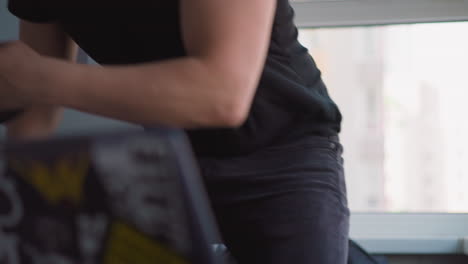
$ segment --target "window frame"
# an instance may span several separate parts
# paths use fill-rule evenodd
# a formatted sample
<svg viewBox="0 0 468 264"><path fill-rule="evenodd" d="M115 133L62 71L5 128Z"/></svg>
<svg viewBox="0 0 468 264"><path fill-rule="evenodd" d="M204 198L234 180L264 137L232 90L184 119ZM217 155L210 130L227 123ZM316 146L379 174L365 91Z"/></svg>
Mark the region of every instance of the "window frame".
<svg viewBox="0 0 468 264"><path fill-rule="evenodd" d="M311 0L293 0L292 5L296 13L296 24L300 27L334 27L393 24L412 23L433 22L468 21L468 0L390 0Z"/></svg>
<svg viewBox="0 0 468 264"><path fill-rule="evenodd" d="M350 237L355 240L370 253L377 254L418 254L422 255L445 254L463 254L468 255L468 214L432 213L352 213L351 218L351 226Z"/></svg>
<svg viewBox="0 0 468 264"><path fill-rule="evenodd" d="M350 237L355 240L368 251L373 254L420 254L424 255L441 254L468 254L468 213L397 213L351 212L351 224ZM468 0L391 0L300 0L291 2L296 14L295 20L298 28L339 27L382 25L417 23L468 21Z"/></svg>

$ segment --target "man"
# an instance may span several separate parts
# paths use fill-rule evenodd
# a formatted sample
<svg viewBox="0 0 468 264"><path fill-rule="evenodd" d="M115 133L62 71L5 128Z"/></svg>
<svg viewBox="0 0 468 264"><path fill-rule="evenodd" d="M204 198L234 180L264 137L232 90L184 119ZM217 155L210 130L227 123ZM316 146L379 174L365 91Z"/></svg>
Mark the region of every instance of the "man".
<svg viewBox="0 0 468 264"><path fill-rule="evenodd" d="M312 263L343 264L347 260L348 212L341 154L342 149L337 137L341 120L340 112L329 96L314 62L297 40L297 30L293 22L293 12L287 0L183 0L175 1L139 0L135 1L109 0L95 1L9 0L10 11L21 19L20 41L3 44L0 48L0 106L5 109L25 109L21 116L8 123L8 136L15 139L44 138L53 131L59 119L61 106L140 124L147 127L160 124L186 129L198 159L206 185L225 243L239 263L300 264ZM77 44L103 66L79 65L75 63Z"/></svg>

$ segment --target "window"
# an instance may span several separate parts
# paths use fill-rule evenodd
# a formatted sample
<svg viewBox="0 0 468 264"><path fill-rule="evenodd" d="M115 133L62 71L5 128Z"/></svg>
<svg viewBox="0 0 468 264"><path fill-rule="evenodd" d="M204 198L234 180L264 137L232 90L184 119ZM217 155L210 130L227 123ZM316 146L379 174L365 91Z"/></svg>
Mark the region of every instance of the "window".
<svg viewBox="0 0 468 264"><path fill-rule="evenodd" d="M354 0L291 0L296 13L296 23L300 28L300 39L309 49L321 68L331 93L345 114L343 138L344 143L351 214L351 237L373 254L468 254L468 229L466 213L457 214L452 212L468 212L465 192L459 191L468 188L466 181L468 177L462 165L466 159L463 135L463 129L447 126L465 113L462 91L468 87L463 68L468 69L466 65L456 66L466 60L466 50L459 47L468 46L462 33L467 32L467 22L451 23L458 21L468 21L468 0L374 0L370 1ZM418 122L426 128L433 126L440 128L435 141L427 133L417 133L409 143L403 140L410 132L407 113L411 113L414 120L417 110L439 101L438 114L431 111ZM423 167L416 178L407 166L400 166L404 162L412 164L414 171L417 166L404 158L418 159L418 166ZM450 133L461 135L459 145L455 145L453 136L448 142L443 141ZM369 138L352 139L352 135L361 129ZM417 67L424 61L432 61L421 68L435 67L426 72ZM454 102L447 102L450 97L445 93L450 88ZM414 186L423 191L424 195L411 191ZM403 87L407 87L407 96L400 97ZM448 111L453 111L458 115L447 118ZM434 144L446 146L437 152ZM440 181L457 186L453 187L440 185ZM416 145L414 138L427 144ZM405 84L397 89L390 89L400 83ZM429 119L438 115L438 123ZM444 88L455 82L457 87ZM432 37L422 37L432 31ZM434 213L421 213L421 211L438 211ZM430 141L424 141L422 137L429 137ZM401 68L412 71L406 74ZM452 153L447 148L458 149ZM413 76L422 71L424 75ZM458 164L451 168L449 164ZM357 112L365 112L362 116Z"/></svg>
<svg viewBox="0 0 468 264"><path fill-rule="evenodd" d="M428 212L468 212L468 156L468 120L466 116L468 110L468 33L468 22L439 23L335 28L300 29L300 42L307 47L319 66L332 96L341 108L344 115L342 138L344 145L350 206L353 211Z"/></svg>

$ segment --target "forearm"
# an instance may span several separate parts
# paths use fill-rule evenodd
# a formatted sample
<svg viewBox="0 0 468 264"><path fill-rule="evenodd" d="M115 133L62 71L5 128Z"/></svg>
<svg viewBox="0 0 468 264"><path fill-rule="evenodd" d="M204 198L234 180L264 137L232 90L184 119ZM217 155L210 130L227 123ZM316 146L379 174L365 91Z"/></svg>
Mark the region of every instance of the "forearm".
<svg viewBox="0 0 468 264"><path fill-rule="evenodd" d="M222 83L221 79L217 77L213 69L200 60L189 57L185 58L169 60L162 62L124 66L76 65L49 58L45 58L43 80L39 82L42 95L37 99L44 100L48 104L56 104L104 116L145 125L160 124L188 128L192 127L237 125L237 120L231 121L234 112L238 111L232 100L236 93L228 87L229 83ZM229 91L233 91L231 96Z"/></svg>

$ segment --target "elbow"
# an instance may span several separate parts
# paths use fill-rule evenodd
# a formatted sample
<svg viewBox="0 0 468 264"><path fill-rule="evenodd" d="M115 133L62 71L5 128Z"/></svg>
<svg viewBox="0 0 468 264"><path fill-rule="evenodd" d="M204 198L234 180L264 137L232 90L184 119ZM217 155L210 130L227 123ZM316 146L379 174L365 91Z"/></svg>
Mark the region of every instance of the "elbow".
<svg viewBox="0 0 468 264"><path fill-rule="evenodd" d="M238 82L237 84L230 87L224 92L221 98L217 101L217 105L216 109L217 117L216 117L219 123L222 127L231 128L238 128L242 126L247 120L249 116L252 103L256 88L256 87L253 83L243 82ZM231 83L235 83L234 81Z"/></svg>
<svg viewBox="0 0 468 264"><path fill-rule="evenodd" d="M257 85L254 80L253 76L247 75L241 71L236 71L231 69L227 70L219 70L223 67L214 68L209 67L208 75L203 81L210 80L207 85L202 85L205 87L209 87L209 103L210 107L205 108L207 116L210 117L207 125L211 127L233 128L237 128L243 125L246 121L249 115L250 109ZM213 78L213 76L217 76L219 78Z"/></svg>
<svg viewBox="0 0 468 264"><path fill-rule="evenodd" d="M244 98L234 99L232 97L225 100L219 100L215 103L216 107L214 119L215 123L214 125L220 127L233 128L237 128L243 125L246 121L248 117L250 109L250 101Z"/></svg>
<svg viewBox="0 0 468 264"><path fill-rule="evenodd" d="M219 115L219 123L224 127L233 128L237 128L243 125L247 119L248 115L248 111L247 110L240 107L226 107Z"/></svg>

